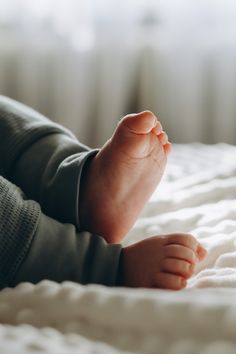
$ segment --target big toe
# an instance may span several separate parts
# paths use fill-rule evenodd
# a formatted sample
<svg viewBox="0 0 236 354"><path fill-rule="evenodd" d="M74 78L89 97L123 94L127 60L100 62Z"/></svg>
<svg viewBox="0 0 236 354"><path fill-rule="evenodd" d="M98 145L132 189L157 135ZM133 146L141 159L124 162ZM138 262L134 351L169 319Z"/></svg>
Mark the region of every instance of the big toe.
<svg viewBox="0 0 236 354"><path fill-rule="evenodd" d="M125 129L132 133L141 134L147 134L151 132L153 128L155 128L157 124L157 119L155 115L150 111L143 111L143 112L136 114L130 114L126 116L121 120L120 125L120 129Z"/></svg>
<svg viewBox="0 0 236 354"><path fill-rule="evenodd" d="M115 144L119 151L123 151L127 156L134 158L143 158L149 155L153 148L157 148L158 150L162 150L162 146L154 131L154 127L157 127L157 120L154 114L149 111L145 111L138 114L131 114L124 117L120 122L112 138L113 144Z"/></svg>

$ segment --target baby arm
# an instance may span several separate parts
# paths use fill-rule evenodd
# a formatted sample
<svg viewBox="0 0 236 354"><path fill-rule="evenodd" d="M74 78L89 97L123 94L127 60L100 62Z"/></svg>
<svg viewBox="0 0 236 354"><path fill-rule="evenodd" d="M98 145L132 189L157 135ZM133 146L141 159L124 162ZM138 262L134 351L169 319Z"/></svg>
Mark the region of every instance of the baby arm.
<svg viewBox="0 0 236 354"><path fill-rule="evenodd" d="M206 256L206 251L192 235L176 233L168 235L158 236L151 237L124 248L121 256L119 282L121 286L156 288L161 288L175 290L179 290L185 287L188 279L193 275L196 264Z"/></svg>

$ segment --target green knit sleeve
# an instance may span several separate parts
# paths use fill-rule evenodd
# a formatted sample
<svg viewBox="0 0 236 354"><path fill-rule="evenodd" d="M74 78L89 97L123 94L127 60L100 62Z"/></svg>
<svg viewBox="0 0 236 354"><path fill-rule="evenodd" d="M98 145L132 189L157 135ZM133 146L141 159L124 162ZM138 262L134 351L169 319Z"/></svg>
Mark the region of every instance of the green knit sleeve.
<svg viewBox="0 0 236 354"><path fill-rule="evenodd" d="M102 237L86 232L77 233L75 227L71 224L63 224L43 214L38 203L31 200L26 200L24 195L20 189L2 177L0 175L0 287L13 286L23 281L36 283L44 279L48 279L59 282L67 280L78 282L82 284L95 283L110 286L116 285L118 271L121 251L121 245L111 245L106 243Z"/></svg>
<svg viewBox="0 0 236 354"><path fill-rule="evenodd" d="M6 97L0 96L0 174L21 188L28 197L39 202L44 213L62 222L66 222L74 224L80 230L79 211L79 191L81 174L86 161L96 154L98 150L92 150L79 142L71 132L63 127L55 123L28 107Z"/></svg>
<svg viewBox="0 0 236 354"><path fill-rule="evenodd" d="M8 284L14 276L27 254L39 223L41 210L37 202L24 199L24 195L19 188L9 182L0 175L0 285Z"/></svg>

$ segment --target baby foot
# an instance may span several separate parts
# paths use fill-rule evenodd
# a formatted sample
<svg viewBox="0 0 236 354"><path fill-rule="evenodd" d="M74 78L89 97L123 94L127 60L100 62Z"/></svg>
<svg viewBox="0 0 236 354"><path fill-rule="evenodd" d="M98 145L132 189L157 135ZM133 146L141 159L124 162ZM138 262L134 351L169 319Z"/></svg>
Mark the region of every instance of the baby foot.
<svg viewBox="0 0 236 354"><path fill-rule="evenodd" d="M196 264L200 261L204 259L206 255L206 251L191 234L171 234L169 235L159 236L155 236L134 244L123 249L120 266L119 283L121 286L135 287L160 288L174 290L179 290L185 287L187 283L187 279L191 277L194 273Z"/></svg>
<svg viewBox="0 0 236 354"><path fill-rule="evenodd" d="M82 227L87 230L101 235L110 243L119 243L130 229L133 225L144 206L159 183L163 174L166 163L166 159L170 149L167 136L162 130L161 124L149 110L138 114L132 114L125 117L120 121L113 135L92 160L83 176L80 197L80 216Z"/></svg>

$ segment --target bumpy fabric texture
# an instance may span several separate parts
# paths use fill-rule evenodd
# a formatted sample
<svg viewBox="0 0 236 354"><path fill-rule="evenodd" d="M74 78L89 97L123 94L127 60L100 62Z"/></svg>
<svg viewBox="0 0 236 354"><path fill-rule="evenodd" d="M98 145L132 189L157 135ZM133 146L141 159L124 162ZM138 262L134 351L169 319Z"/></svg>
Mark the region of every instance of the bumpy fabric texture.
<svg viewBox="0 0 236 354"><path fill-rule="evenodd" d="M40 211L40 207L38 203L30 200L23 200L24 196L20 189L0 176L0 253L0 285L3 286L10 282L26 255L31 243L39 221Z"/></svg>

